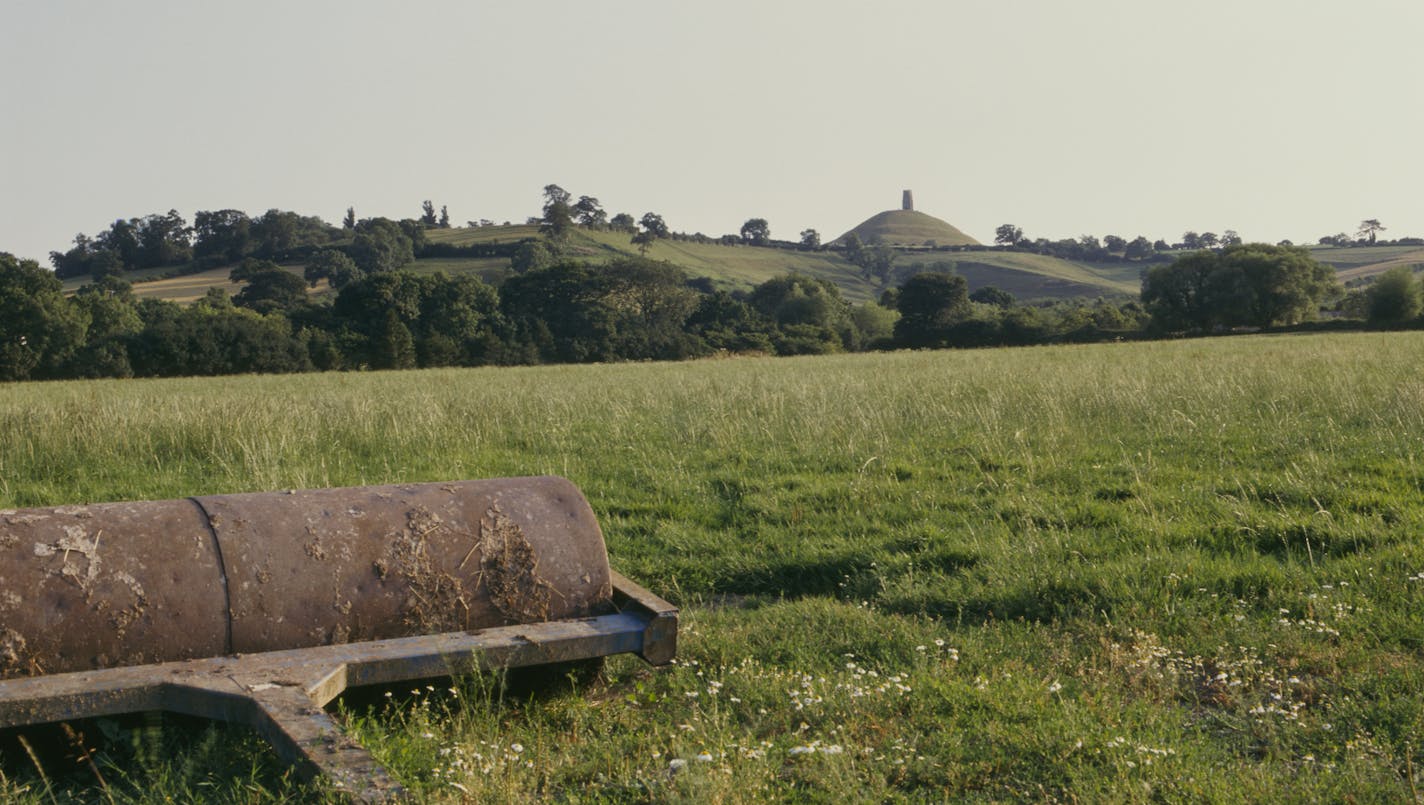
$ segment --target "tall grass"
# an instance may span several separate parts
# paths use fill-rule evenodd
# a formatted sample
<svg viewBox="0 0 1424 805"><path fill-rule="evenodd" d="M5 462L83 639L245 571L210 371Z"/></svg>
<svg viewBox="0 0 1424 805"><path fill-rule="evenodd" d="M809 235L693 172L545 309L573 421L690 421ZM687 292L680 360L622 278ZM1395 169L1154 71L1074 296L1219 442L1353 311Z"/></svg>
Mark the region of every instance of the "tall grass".
<svg viewBox="0 0 1424 805"><path fill-rule="evenodd" d="M466 680L349 717L365 741L425 798L642 800L1145 799L1404 799L1417 795L1424 674L1423 468L1424 335L1352 334L689 363L0 386L0 507L306 487L557 472L579 483L600 516L614 566L686 607L681 659L672 671L648 672L632 659L610 662L602 681L570 695L514 696L495 679ZM207 776L180 750L137 771L120 745L103 749L124 775L117 795L139 801L232 784L233 776ZM5 755L0 794L45 800L29 759ZM254 772L237 786L273 791L270 757L234 738ZM92 796L94 780L76 771L62 792Z"/></svg>

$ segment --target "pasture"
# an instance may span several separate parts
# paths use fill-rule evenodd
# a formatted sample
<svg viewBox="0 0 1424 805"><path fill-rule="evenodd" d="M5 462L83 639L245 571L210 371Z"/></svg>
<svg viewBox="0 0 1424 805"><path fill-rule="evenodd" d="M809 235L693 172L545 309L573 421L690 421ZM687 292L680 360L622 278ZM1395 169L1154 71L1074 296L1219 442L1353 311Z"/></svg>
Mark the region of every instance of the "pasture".
<svg viewBox="0 0 1424 805"><path fill-rule="evenodd" d="M0 508L290 488L558 473L578 483L600 517L614 567L684 607L679 664L653 672L631 657L612 660L596 680L532 692L483 676L352 705L347 719L371 750L424 801L918 801L931 800L1227 801L1410 800L1424 783L1424 539L1424 333L1244 337L1127 344L645 364L0 385ZM173 721L87 726L95 767L0 742L0 798L16 802L323 801L327 794L289 781L252 736Z"/></svg>

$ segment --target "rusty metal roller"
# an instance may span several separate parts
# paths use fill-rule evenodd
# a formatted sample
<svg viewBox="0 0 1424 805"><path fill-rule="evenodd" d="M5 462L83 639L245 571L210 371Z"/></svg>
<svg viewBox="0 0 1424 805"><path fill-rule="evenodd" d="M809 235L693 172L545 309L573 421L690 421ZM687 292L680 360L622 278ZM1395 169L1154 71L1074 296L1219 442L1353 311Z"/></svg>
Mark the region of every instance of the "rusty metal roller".
<svg viewBox="0 0 1424 805"><path fill-rule="evenodd" d="M539 477L196 497L187 499L0 511L0 677L7 678L420 635L600 615L609 609L613 589L603 537L589 504L573 484L561 478Z"/></svg>

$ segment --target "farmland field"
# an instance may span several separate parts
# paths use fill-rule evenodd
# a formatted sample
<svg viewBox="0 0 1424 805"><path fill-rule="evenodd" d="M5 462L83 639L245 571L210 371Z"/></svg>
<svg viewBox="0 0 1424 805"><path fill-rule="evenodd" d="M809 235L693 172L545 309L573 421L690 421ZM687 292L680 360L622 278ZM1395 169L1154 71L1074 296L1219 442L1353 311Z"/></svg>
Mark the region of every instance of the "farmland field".
<svg viewBox="0 0 1424 805"><path fill-rule="evenodd" d="M365 744L425 801L851 801L922 800L1409 801L1424 784L1424 373L1424 333L1263 336L1107 345L619 365L0 385L0 508L307 487L557 473L577 482L600 517L615 568L684 607L679 664L659 671L620 657L575 692L512 693L488 677L401 693L388 706L355 709L348 719ZM295 785L245 732L166 724L89 726L97 769L0 741L0 800L277 801L326 795Z"/></svg>

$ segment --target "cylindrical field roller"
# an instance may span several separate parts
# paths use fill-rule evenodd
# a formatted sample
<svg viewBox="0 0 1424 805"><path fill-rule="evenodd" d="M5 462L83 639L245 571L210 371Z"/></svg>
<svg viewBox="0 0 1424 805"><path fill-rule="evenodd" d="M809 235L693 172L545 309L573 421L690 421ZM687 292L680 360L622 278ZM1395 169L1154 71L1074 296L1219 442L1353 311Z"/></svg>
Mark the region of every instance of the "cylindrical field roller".
<svg viewBox="0 0 1424 805"><path fill-rule="evenodd" d="M604 539L588 503L574 485L561 477L538 477L193 497L187 499L0 511L0 678L15 677L465 630L603 614L610 608L612 590Z"/></svg>

